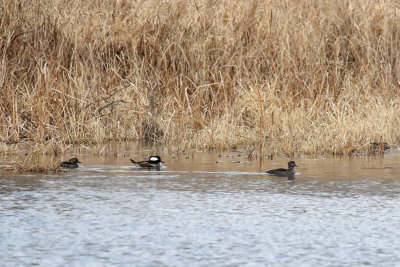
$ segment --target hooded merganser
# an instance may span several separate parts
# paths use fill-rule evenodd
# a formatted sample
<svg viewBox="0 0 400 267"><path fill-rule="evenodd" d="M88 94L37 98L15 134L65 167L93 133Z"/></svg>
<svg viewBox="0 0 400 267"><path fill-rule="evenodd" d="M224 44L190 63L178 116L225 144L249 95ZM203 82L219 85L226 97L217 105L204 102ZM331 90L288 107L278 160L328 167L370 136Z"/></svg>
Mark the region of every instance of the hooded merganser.
<svg viewBox="0 0 400 267"><path fill-rule="evenodd" d="M148 161L143 161L137 162L131 159L130 160L134 165L141 168L154 169L160 170L161 167L163 162L159 156L150 156Z"/></svg>
<svg viewBox="0 0 400 267"><path fill-rule="evenodd" d="M60 167L63 168L77 168L79 167L78 163L83 163L81 162L76 158L72 158L67 161L63 162L60 163Z"/></svg>
<svg viewBox="0 0 400 267"><path fill-rule="evenodd" d="M373 150L386 150L390 149L390 145L386 142L371 142L370 144L370 148Z"/></svg>
<svg viewBox="0 0 400 267"><path fill-rule="evenodd" d="M294 167L298 167L295 162L296 161L289 161L288 164L288 169L280 168L272 170L265 172L271 175L286 177L290 176L292 177L294 176L296 172L295 173Z"/></svg>

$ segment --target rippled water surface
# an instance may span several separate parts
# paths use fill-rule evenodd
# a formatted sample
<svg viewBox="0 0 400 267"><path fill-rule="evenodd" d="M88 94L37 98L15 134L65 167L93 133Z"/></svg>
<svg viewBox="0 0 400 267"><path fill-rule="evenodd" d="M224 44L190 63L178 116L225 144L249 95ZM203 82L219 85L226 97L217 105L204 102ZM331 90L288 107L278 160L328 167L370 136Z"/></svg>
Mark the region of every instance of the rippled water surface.
<svg viewBox="0 0 400 267"><path fill-rule="evenodd" d="M384 158L296 159L298 175L292 180L269 176L261 172L269 169L287 166L287 159L260 162L255 160L248 163L232 163L245 160L238 157L220 157L216 154L162 155L167 167L158 172L134 169L126 157L113 158L79 157L84 163L79 169L60 174L30 175L0 174L0 266L32 265L53 266L287 266L395 266L400 264L400 169L398 165L400 153L393 152Z"/></svg>

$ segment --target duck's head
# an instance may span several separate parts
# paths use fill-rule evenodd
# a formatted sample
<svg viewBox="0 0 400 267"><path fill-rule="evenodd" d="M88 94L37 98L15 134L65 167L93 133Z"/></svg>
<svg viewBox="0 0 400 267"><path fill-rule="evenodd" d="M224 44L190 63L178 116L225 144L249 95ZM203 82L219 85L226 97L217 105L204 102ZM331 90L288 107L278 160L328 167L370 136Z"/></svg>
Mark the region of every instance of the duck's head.
<svg viewBox="0 0 400 267"><path fill-rule="evenodd" d="M83 163L81 162L76 158L72 158L68 160L70 161L68 162L74 163L72 164Z"/></svg>
<svg viewBox="0 0 400 267"><path fill-rule="evenodd" d="M149 162L156 164L160 163L162 162L160 157L158 156L150 156L149 158Z"/></svg>
<svg viewBox="0 0 400 267"><path fill-rule="evenodd" d="M298 167L295 162L296 161L289 161L288 163L288 167L291 168Z"/></svg>

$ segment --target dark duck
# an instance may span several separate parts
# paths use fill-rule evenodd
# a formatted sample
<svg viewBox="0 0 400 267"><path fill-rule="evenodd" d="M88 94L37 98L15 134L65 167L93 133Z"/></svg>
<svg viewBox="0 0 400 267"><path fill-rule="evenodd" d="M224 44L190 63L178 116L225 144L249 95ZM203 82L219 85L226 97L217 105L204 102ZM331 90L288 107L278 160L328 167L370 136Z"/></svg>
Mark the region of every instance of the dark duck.
<svg viewBox="0 0 400 267"><path fill-rule="evenodd" d="M288 164L288 169L280 168L272 170L267 171L266 173L271 175L285 177L292 177L294 176L296 172L294 169L294 167L298 167L295 162L296 161L289 161Z"/></svg>
<svg viewBox="0 0 400 267"><path fill-rule="evenodd" d="M79 167L78 163L83 163L81 162L76 158L72 158L67 161L61 162L60 165L61 168L77 168Z"/></svg>
<svg viewBox="0 0 400 267"><path fill-rule="evenodd" d="M149 169L155 169L160 170L161 167L163 162L159 156L150 156L148 161L141 161L137 162L131 159L129 160L137 167Z"/></svg>

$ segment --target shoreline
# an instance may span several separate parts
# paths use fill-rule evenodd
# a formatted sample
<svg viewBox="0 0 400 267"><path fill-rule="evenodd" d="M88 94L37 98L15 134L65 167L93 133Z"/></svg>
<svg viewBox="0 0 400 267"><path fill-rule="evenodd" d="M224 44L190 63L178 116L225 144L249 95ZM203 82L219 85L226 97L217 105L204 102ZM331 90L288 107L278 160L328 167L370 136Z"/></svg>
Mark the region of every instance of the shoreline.
<svg viewBox="0 0 400 267"><path fill-rule="evenodd" d="M109 142L108 144L86 145L78 145L70 146L63 152L54 153L54 148L47 148L42 146L39 151L35 146L33 150L29 150L29 144L23 144L24 149L18 149L18 144L8 145L1 145L2 149L9 147L13 149L6 151L0 149L0 171L6 172L27 173L56 173L70 171L59 168L60 162L75 157L81 158L82 157L111 159L126 159L127 164L130 164L129 158L146 159L151 154L159 154L170 157L192 159L198 156L206 156L213 155L217 164L226 162L226 159L238 164L251 163L296 159L304 159L349 158L366 158L385 157L399 150L398 148L389 148L383 144L366 151L354 151L350 154L342 154L326 153L312 154L296 153L292 154L284 153L279 153L261 156L258 149L250 149L242 148L218 150L194 150L180 151L172 150L166 146L160 146L135 142Z"/></svg>

